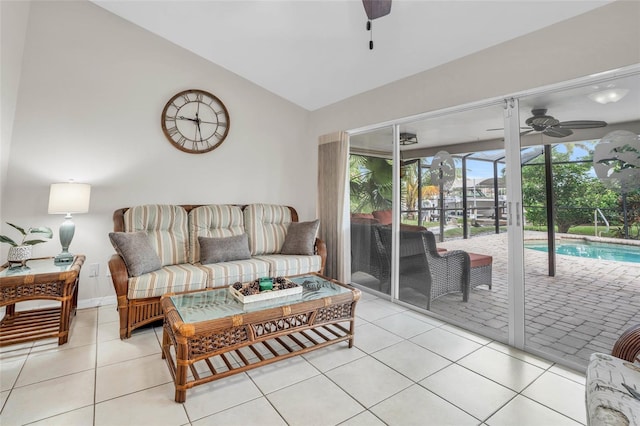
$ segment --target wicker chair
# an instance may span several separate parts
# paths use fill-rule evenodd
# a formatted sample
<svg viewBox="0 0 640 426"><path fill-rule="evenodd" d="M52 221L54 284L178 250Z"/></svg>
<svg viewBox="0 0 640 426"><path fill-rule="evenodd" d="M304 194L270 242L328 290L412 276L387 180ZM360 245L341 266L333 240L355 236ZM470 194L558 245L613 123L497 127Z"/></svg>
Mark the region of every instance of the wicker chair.
<svg viewBox="0 0 640 426"><path fill-rule="evenodd" d="M377 229L379 226L375 220L368 221L364 220L359 221L354 219L351 223L351 262L352 282L358 283L382 292L388 293L390 286L390 265L389 260L386 256Z"/></svg>
<svg viewBox="0 0 640 426"><path fill-rule="evenodd" d="M401 288L411 288L426 296L426 308L429 309L431 301L443 295L454 292L462 292L464 302L468 301L470 286L470 258L468 253L458 250L439 253L437 249L434 234L424 228L414 229L400 229L400 252L399 275ZM391 253L391 243L392 235L391 228L386 226L379 226L375 228L379 232L381 241L387 255ZM387 256L388 262L391 256Z"/></svg>

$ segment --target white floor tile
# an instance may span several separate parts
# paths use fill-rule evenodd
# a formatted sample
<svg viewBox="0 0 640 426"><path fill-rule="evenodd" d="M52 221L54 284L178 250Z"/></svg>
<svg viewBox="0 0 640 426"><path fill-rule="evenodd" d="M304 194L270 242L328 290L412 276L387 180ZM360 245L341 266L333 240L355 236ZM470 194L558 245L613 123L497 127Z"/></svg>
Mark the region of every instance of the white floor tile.
<svg viewBox="0 0 640 426"><path fill-rule="evenodd" d="M345 391L367 408L412 385L413 382L384 364L371 357L365 357L329 371L325 374Z"/></svg>
<svg viewBox="0 0 640 426"><path fill-rule="evenodd" d="M488 345L492 340L485 337L456 326L448 324L446 324L440 327L442 329L466 338L482 345Z"/></svg>
<svg viewBox="0 0 640 426"><path fill-rule="evenodd" d="M581 424L536 402L520 395L519 395L487 420L485 423L490 426L511 426L515 425L522 426L577 426Z"/></svg>
<svg viewBox="0 0 640 426"><path fill-rule="evenodd" d="M445 325L446 323L440 320L419 312L409 310L405 312L405 315L414 318L432 325L435 327L439 327Z"/></svg>
<svg viewBox="0 0 640 426"><path fill-rule="evenodd" d="M401 337L406 339L410 338L434 328L435 326L410 316L408 316L403 313L398 313L372 322L375 323L374 324Z"/></svg>
<svg viewBox="0 0 640 426"><path fill-rule="evenodd" d="M546 372L522 392L523 395L559 412L579 422L586 424L585 390L585 386L569 379L550 372Z"/></svg>
<svg viewBox="0 0 640 426"><path fill-rule="evenodd" d="M96 343L96 330L95 326L77 326L73 325L71 328L68 341L60 348L66 349L74 347L84 346L88 345L92 345Z"/></svg>
<svg viewBox="0 0 640 426"><path fill-rule="evenodd" d="M65 413L45 419L33 423L29 423L29 426L50 426L54 425L75 426L84 426L93 424L94 412L94 407L93 405L85 407Z"/></svg>
<svg viewBox="0 0 640 426"><path fill-rule="evenodd" d="M138 334L124 340L113 340L97 343L98 350L97 363L98 367L155 354L159 356L161 351L159 342L154 332L145 332L147 333Z"/></svg>
<svg viewBox="0 0 640 426"><path fill-rule="evenodd" d="M26 342L28 343L17 344L1 347L0 348L0 360L3 361L7 359L14 359L21 356L25 356L25 357L29 354L30 350L33 345L33 342Z"/></svg>
<svg viewBox="0 0 640 426"><path fill-rule="evenodd" d="M463 366L511 389L520 392L542 374L545 370L490 348L484 347L460 360L458 363Z"/></svg>
<svg viewBox="0 0 640 426"><path fill-rule="evenodd" d="M409 388L371 408L372 412L388 425L392 426L399 425L422 425L455 426L478 425L478 420L422 387L418 385L414 385Z"/></svg>
<svg viewBox="0 0 640 426"><path fill-rule="evenodd" d="M10 390L14 385L22 368L28 356L24 355L19 356L10 358L8 357L4 359L0 362L0 391Z"/></svg>
<svg viewBox="0 0 640 426"><path fill-rule="evenodd" d="M354 343L356 347L369 354L385 348L403 340L402 338L375 325L370 323L366 323L361 325L356 326Z"/></svg>
<svg viewBox="0 0 640 426"><path fill-rule="evenodd" d="M340 424L340 426L383 426L386 424L374 415L369 411L365 411Z"/></svg>
<svg viewBox="0 0 640 426"><path fill-rule="evenodd" d="M289 425L294 426L319 426L334 425L351 418L357 414L364 411L363 407L335 384L325 377L320 375L267 395L268 399Z"/></svg>
<svg viewBox="0 0 640 426"><path fill-rule="evenodd" d="M200 385L188 390L184 406L189 416L192 421L200 419L244 403L262 396L262 394L258 388L249 378L245 373L240 373L226 378L213 381L209 383ZM172 390L171 395L173 401L174 392Z"/></svg>
<svg viewBox="0 0 640 426"><path fill-rule="evenodd" d="M113 305L108 305L102 306L98 308L97 318L99 324L103 324L113 322L119 322L119 313L115 304Z"/></svg>
<svg viewBox="0 0 640 426"><path fill-rule="evenodd" d="M280 361L246 372L263 393L267 394L317 375L321 373L316 368L302 357L296 357Z"/></svg>
<svg viewBox="0 0 640 426"><path fill-rule="evenodd" d="M2 411L2 425L20 425L64 413L93 404L94 386L94 371L90 370L13 389Z"/></svg>
<svg viewBox="0 0 640 426"><path fill-rule="evenodd" d="M465 356L482 347L482 345L460 336L447 331L437 328L428 331L412 338L411 341L441 356L453 361L456 361Z"/></svg>
<svg viewBox="0 0 640 426"><path fill-rule="evenodd" d="M9 389L8 391L4 391L0 392L0 413L1 413L4 407L4 405L9 396L10 392Z"/></svg>
<svg viewBox="0 0 640 426"><path fill-rule="evenodd" d="M549 361L539 357L533 355L508 345L507 345L494 341L487 345L488 347L496 350L544 369L548 369L553 363Z"/></svg>
<svg viewBox="0 0 640 426"><path fill-rule="evenodd" d="M355 346L350 348L345 344L340 343L317 350L305 354L302 356L321 372L325 372L365 356L367 355Z"/></svg>
<svg viewBox="0 0 640 426"><path fill-rule="evenodd" d="M98 324L97 331L97 342L105 342L111 340L120 340L119 329L119 323L113 322L108 323L102 323Z"/></svg>
<svg viewBox="0 0 640 426"><path fill-rule="evenodd" d="M370 322L395 314L399 312L397 306L389 302L382 301L378 299L379 300L365 301L359 302L356 306L355 312L357 317L362 318Z"/></svg>
<svg viewBox="0 0 640 426"><path fill-rule="evenodd" d="M416 344L409 341L404 341L374 353L372 356L409 378L417 382L451 364L451 361L436 354Z"/></svg>
<svg viewBox="0 0 640 426"><path fill-rule="evenodd" d="M586 379L585 372L576 371L560 365L556 364L549 369L550 373L551 372L584 385L586 384Z"/></svg>
<svg viewBox="0 0 640 426"><path fill-rule="evenodd" d="M245 426L250 425L273 426L286 426L286 422L271 405L266 398L262 397L231 408L192 423L193 426Z"/></svg>
<svg viewBox="0 0 640 426"><path fill-rule="evenodd" d="M422 386L479 419L484 420L504 405L511 399L516 396L515 392L467 369L456 364L452 364L446 368L432 375L420 382Z"/></svg>
<svg viewBox="0 0 640 426"><path fill-rule="evenodd" d="M97 320L97 314L98 312L96 308L91 308L87 309L76 310L76 316L72 317L72 326L87 327L95 327Z"/></svg>
<svg viewBox="0 0 640 426"><path fill-rule="evenodd" d="M97 368L96 375L96 402L100 402L127 394L168 383L173 383L172 378L165 360L158 355L153 355L144 357L105 366Z"/></svg>
<svg viewBox="0 0 640 426"><path fill-rule="evenodd" d="M175 426L187 424L189 420L182 404L174 402L174 388L172 384L167 384L106 401L95 405L95 426L104 426L111 425L115 426L130 425L162 425Z"/></svg>
<svg viewBox="0 0 640 426"><path fill-rule="evenodd" d="M29 355L16 382L15 386L23 386L54 378L64 376L82 371L89 370L93 371L96 360L96 345L90 345L62 350L57 350L45 351Z"/></svg>

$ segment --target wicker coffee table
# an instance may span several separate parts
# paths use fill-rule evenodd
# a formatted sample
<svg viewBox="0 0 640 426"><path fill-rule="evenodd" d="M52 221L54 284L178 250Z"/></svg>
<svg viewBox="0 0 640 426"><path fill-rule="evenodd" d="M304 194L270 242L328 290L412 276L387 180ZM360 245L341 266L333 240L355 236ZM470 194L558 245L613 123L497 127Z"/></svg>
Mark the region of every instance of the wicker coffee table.
<svg viewBox="0 0 640 426"><path fill-rule="evenodd" d="M227 288L167 294L162 297L161 302L165 315L162 350L175 383L175 402L186 401L186 390L196 386L340 342L347 341L350 349L353 345L355 320L355 306L360 297L359 290L315 274L288 278L304 288L301 294L244 304L233 297Z"/></svg>

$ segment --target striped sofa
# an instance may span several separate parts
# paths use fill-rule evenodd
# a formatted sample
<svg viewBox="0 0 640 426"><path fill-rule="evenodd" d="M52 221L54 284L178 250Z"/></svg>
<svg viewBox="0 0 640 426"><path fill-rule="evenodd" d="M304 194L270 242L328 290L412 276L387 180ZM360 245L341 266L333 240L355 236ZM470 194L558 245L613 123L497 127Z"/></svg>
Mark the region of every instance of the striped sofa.
<svg viewBox="0 0 640 426"><path fill-rule="evenodd" d="M123 259L119 254L114 254L108 262L116 294L120 321L120 339L130 338L132 330L162 318L160 298L165 293L226 286L238 281L245 282L266 276L284 276L323 271L326 258L326 247L320 239L315 240L315 255L288 255L280 253L290 223L298 221L297 213L293 207L265 204L251 204L246 206L230 205L144 205L115 210L113 217L115 232L146 232L152 247L160 259L162 265L160 269L137 276L131 276ZM206 264L200 262L200 247L198 237L220 238L238 236L247 233L251 258Z"/></svg>

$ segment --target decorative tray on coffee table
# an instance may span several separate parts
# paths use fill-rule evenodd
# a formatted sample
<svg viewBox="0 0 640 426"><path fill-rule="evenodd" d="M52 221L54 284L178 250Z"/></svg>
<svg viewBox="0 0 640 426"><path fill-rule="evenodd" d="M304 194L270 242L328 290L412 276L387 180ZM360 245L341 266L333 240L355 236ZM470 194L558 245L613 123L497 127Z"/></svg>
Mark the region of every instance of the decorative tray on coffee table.
<svg viewBox="0 0 640 426"><path fill-rule="evenodd" d="M290 295L301 294L303 289L300 285L295 283L284 277L279 277L275 278L271 278L272 286L271 290L261 290L265 283L264 279L259 279L246 283L237 282L229 287L230 293L238 300L243 303L248 303L267 300Z"/></svg>

